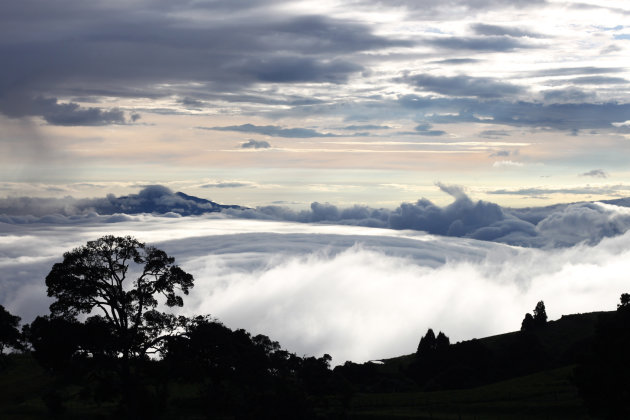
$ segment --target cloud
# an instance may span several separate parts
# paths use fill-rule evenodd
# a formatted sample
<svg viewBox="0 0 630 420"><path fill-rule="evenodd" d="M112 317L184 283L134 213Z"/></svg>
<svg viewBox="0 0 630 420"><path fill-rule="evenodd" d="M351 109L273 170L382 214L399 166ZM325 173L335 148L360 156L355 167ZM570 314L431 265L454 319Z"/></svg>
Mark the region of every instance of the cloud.
<svg viewBox="0 0 630 420"><path fill-rule="evenodd" d="M453 58L451 59L446 59L433 61L432 63L438 64L455 65L473 64L474 63L480 62L482 60L470 58Z"/></svg>
<svg viewBox="0 0 630 420"><path fill-rule="evenodd" d="M445 131L439 130L432 130L430 124L421 124L417 126L416 126L414 130L420 134L426 136L441 136L447 134Z"/></svg>
<svg viewBox="0 0 630 420"><path fill-rule="evenodd" d="M355 130L353 131L360 130L384 130L392 128L392 127L384 125L365 124L363 125L351 125L343 127L342 128L342 129L347 130Z"/></svg>
<svg viewBox="0 0 630 420"><path fill-rule="evenodd" d="M601 169L595 169L581 174L579 175L581 176L593 177L598 178L607 178L608 176L607 172Z"/></svg>
<svg viewBox="0 0 630 420"><path fill-rule="evenodd" d="M473 37L461 37L451 36L449 37L434 38L425 40L426 43L435 47L452 50L467 51L500 52L508 52L528 48L534 48L534 45L513 38L509 36L495 36Z"/></svg>
<svg viewBox="0 0 630 420"><path fill-rule="evenodd" d="M57 98L41 97L34 98L9 96L4 98L0 94L0 111L9 117L40 116L48 123L52 125L69 126L97 126L113 124L123 124L127 123L124 112L116 108L108 110L93 107L85 108L76 103L71 102L65 103L59 103ZM134 114L130 116L131 121L135 121L141 116Z"/></svg>
<svg viewBox="0 0 630 420"><path fill-rule="evenodd" d="M124 222L144 214L166 215L173 217L212 214L239 219L298 222L308 224L312 223L419 231L437 235L475 239L528 247L547 248L559 246L566 247L582 242L595 243L606 237L622 234L630 227L630 215L616 210L620 206L630 206L630 200L607 201L610 205L587 203L574 204L569 215L565 205L524 210L504 208L494 203L482 201L474 201L467 195L462 187L437 183L437 187L453 197L453 203L443 207L423 198L413 203L402 203L392 210L358 205L342 208L329 203L312 202L308 210L296 210L276 205L248 208L232 205L222 205L179 192L175 193L162 186L147 186L137 194L116 197L111 194L104 198L84 199L56 199L21 197L0 199L0 223L11 225L48 223L61 225ZM602 187L586 187L569 191L544 189L500 190L488 191L487 194L503 194L541 196L556 193L591 194L602 193ZM573 236L562 235L562 241L550 234L553 230L570 229L578 212L587 214L593 229L574 230ZM223 181L203 184L200 188L233 188L252 187L254 183L239 181ZM623 191L624 186L608 187L607 193ZM566 221L566 226L562 227L562 221Z"/></svg>
<svg viewBox="0 0 630 420"><path fill-rule="evenodd" d="M15 197L0 198L0 215L4 216L5 223L25 223L42 222L41 218L54 219L64 223L82 220L82 216L89 216L93 214L107 215L151 213L162 214L171 213L185 216L220 211L231 206L223 206L211 201L187 195L181 192L175 193L166 187L159 185L150 185L145 187L137 194L117 197L110 193L104 198L77 199L69 197L59 199L55 198Z"/></svg>
<svg viewBox="0 0 630 420"><path fill-rule="evenodd" d="M595 100L597 96L595 92L590 92L572 87L568 87L570 88L543 90L543 97L546 102L561 103L582 103Z"/></svg>
<svg viewBox="0 0 630 420"><path fill-rule="evenodd" d="M270 143L266 141L259 141L252 139L250 139L246 142L241 144L241 148L248 149L266 149L271 147Z"/></svg>
<svg viewBox="0 0 630 420"><path fill-rule="evenodd" d="M231 182L221 181L223 182L206 183L199 186L201 188L233 188L250 187L254 185L253 183L249 182L241 182L235 181Z"/></svg>
<svg viewBox="0 0 630 420"><path fill-rule="evenodd" d="M520 162L516 161L508 160L501 160L493 162L493 167L520 167L524 166L524 164Z"/></svg>
<svg viewBox="0 0 630 420"><path fill-rule="evenodd" d="M314 14L303 16L269 7L252 7L244 2L232 2L228 8L220 2L185 2L175 9L161 2L151 4L150 9L135 2L105 5L98 2L87 3L76 0L67 0L53 8L44 0L28 0L5 6L0 14L0 36L7 41L0 48L0 59L4 64L0 70L0 97L6 100L0 112L14 116L43 115L51 124L72 125L100 125L121 122L116 110L82 109L72 103L42 104L34 98L71 96L154 98L178 96L182 105L199 109L201 104L197 96L202 90L235 95L258 83L341 83L365 68L353 54L386 48L413 46L411 41L375 35L371 26L348 19L340 19ZM54 108L49 114L42 114L41 107ZM22 110L18 113L13 111L19 104ZM201 89L190 89L193 83Z"/></svg>
<svg viewBox="0 0 630 420"><path fill-rule="evenodd" d="M509 132L504 130L485 130L481 132L480 131L479 136L482 137L493 139L509 136L510 136Z"/></svg>
<svg viewBox="0 0 630 420"><path fill-rule="evenodd" d="M472 24L472 28L477 35L496 36L502 36L506 35L512 37L520 37L539 38L543 38L544 36L535 32L507 26L484 24L482 23Z"/></svg>
<svg viewBox="0 0 630 420"><path fill-rule="evenodd" d="M630 190L630 186L622 184L616 185L592 186L587 185L582 187L540 188L534 188L506 189L490 190L485 193L489 194L508 195L527 195L536 196L554 194L566 194L589 195L622 195Z"/></svg>
<svg viewBox="0 0 630 420"><path fill-rule="evenodd" d="M623 72L622 68L608 67L580 66L576 67L563 67L546 69L530 72L526 72L524 75L528 77L542 77L563 76L587 74L595 74L616 73Z"/></svg>
<svg viewBox="0 0 630 420"><path fill-rule="evenodd" d="M435 76L421 74L417 75L407 76L401 79L422 90L446 95L464 97L496 98L515 95L526 91L522 87L512 84L503 82L490 78L473 77L460 75L451 77L447 76Z"/></svg>
<svg viewBox="0 0 630 420"><path fill-rule="evenodd" d="M613 123L626 120L630 110L630 103L605 102L601 103L557 103L545 104L537 102L519 101L512 102L490 98L486 100L476 100L472 98L436 98L413 95L403 95L398 98L398 103L404 108L415 110L431 110L432 115L425 115L425 121L442 124L470 122L525 127L539 127L560 130L587 129L614 129ZM481 114L485 118L478 118Z"/></svg>
<svg viewBox="0 0 630 420"><path fill-rule="evenodd" d="M50 299L46 297L44 278L54 263L60 261L63 253L103 234L132 235L164 250L195 277L195 285L179 314L211 314L232 328L244 328L255 334L266 334L294 353L312 355L331 354L335 365L351 359L356 362L397 356L414 352L420 335L429 327L445 331L455 341L518 330L524 313L530 312L537 301L544 300L551 320L563 314L614 309L620 293L627 292L627 273L630 269L630 233L603 240L595 246L582 245L561 249L526 249L481 241L383 229L223 219L205 216L174 219L144 215L131 220L105 226L98 223L67 228L46 224L6 231L0 239L0 303L29 323L36 315L47 313ZM565 217L588 217L578 209L566 211Z"/></svg>
<svg viewBox="0 0 630 420"><path fill-rule="evenodd" d="M195 128L206 130L231 131L261 134L273 137L296 138L332 137L337 137L337 135L330 133L322 133L312 129L304 128L282 128L278 126L266 125L268 126L259 126L251 124L245 124L237 126L213 127L197 127Z"/></svg>
<svg viewBox="0 0 630 420"><path fill-rule="evenodd" d="M620 77L600 76L584 76L582 77L573 78L566 81L574 84L597 85L618 84L624 84L628 83L628 80Z"/></svg>

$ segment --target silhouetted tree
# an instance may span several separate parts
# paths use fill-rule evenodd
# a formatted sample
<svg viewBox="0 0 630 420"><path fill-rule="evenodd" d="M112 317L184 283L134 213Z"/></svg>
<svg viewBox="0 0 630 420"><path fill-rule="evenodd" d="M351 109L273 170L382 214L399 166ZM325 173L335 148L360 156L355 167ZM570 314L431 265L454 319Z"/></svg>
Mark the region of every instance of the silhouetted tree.
<svg viewBox="0 0 630 420"><path fill-rule="evenodd" d="M434 350L436 346L436 337L432 329L430 327L427 332L420 340L416 353L418 356L422 356L430 354Z"/></svg>
<svg viewBox="0 0 630 420"><path fill-rule="evenodd" d="M21 341L21 335L18 328L20 321L20 317L13 315L9 312L0 304L0 354L1 356L5 349L12 349L17 350L22 348Z"/></svg>
<svg viewBox="0 0 630 420"><path fill-rule="evenodd" d="M437 352L444 352L450 345L450 340L441 330L436 338L436 341L435 348Z"/></svg>
<svg viewBox="0 0 630 420"><path fill-rule="evenodd" d="M535 325L540 327L545 325L547 321L547 316L545 306L543 301L539 301L536 306L533 312L533 319L535 323Z"/></svg>
<svg viewBox="0 0 630 420"><path fill-rule="evenodd" d="M535 322L533 317L530 313L526 313L521 325L521 331L530 331L535 328L536 323Z"/></svg>
<svg viewBox="0 0 630 420"><path fill-rule="evenodd" d="M126 370L130 358L143 356L160 344L170 334L162 334L165 328L172 331L174 318L165 314L161 314L154 310L158 303L156 296L163 295L168 306L183 306L183 300L179 293L187 294L193 283L193 277L174 264L174 259L155 247L148 246L131 237L105 236L64 254L62 262L54 264L46 279L48 295L57 299L50 307L53 317L74 318L80 313L90 314L99 310L102 317L98 321L98 328L104 331L104 321L109 325L107 334L112 334ZM131 280L130 275L137 275Z"/></svg>
<svg viewBox="0 0 630 420"><path fill-rule="evenodd" d="M35 359L44 367L56 373L64 371L71 367L79 354L80 345L79 340L82 335L80 330L82 326L77 320L46 316L38 316L31 324L24 326L23 331L26 339L31 345Z"/></svg>
<svg viewBox="0 0 630 420"><path fill-rule="evenodd" d="M521 331L530 331L536 328L543 327L546 325L547 320L547 316L545 306L543 301L539 301L536 306L533 312L533 317L530 313L526 313L521 325Z"/></svg>
<svg viewBox="0 0 630 420"><path fill-rule="evenodd" d="M628 293L622 293L620 297L620 302L618 305L618 309L626 308L630 308L630 294Z"/></svg>

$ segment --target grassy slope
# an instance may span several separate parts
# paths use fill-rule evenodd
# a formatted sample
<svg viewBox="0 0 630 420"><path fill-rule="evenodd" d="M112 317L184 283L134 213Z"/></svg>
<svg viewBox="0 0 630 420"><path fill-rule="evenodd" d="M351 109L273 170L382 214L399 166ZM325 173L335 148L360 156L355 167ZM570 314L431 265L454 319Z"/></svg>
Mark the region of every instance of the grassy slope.
<svg viewBox="0 0 630 420"><path fill-rule="evenodd" d="M433 419L589 419L576 390L571 381L573 366L563 367L472 389L447 391L379 394L366 394L355 396L351 404L352 418L363 419L394 419L398 418Z"/></svg>
<svg viewBox="0 0 630 420"><path fill-rule="evenodd" d="M546 327L534 332L547 352L557 359L579 348L581 342L593 336L597 323L598 316L607 312L592 312L592 313L565 315L558 320L548 322ZM518 333L516 332L507 333L478 339L478 341L486 346L495 353L501 353L508 345L509 338ZM382 359L383 365L379 368L384 372L393 373L398 372L401 367L406 367L413 359L416 354L410 354L389 359Z"/></svg>

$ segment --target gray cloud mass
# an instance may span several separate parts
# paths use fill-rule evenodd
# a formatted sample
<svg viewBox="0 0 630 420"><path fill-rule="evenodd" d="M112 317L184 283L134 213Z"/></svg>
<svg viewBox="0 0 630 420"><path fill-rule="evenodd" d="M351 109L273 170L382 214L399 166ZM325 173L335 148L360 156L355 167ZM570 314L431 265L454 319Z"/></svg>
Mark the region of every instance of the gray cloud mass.
<svg viewBox="0 0 630 420"><path fill-rule="evenodd" d="M55 199L16 197L0 199L0 223L16 224L51 223L66 224L87 223L102 215L104 222L111 223L128 220L127 215L146 214L167 214L175 217L219 213L240 219L251 219L348 225L399 230L421 231L437 235L459 237L537 248L567 247L582 242L593 244L605 238L625 233L630 227L630 212L620 212L607 205L595 203L585 203L529 209L508 209L491 202L474 201L458 186L436 184L443 192L452 196L454 201L443 208L423 198L414 203L403 203L393 210L372 208L360 205L343 208L327 203L312 202L309 210L296 211L286 207L273 205L253 208L219 204L179 192L175 193L163 186L147 186L137 194L117 197L110 194L106 198L84 199ZM252 185L244 182L217 182L205 184L204 188L236 188ZM522 191L490 191L491 194L549 194L555 191L541 189ZM630 206L629 201L609 202L618 206ZM584 191L594 192L594 188L586 187ZM577 229L574 223L585 223Z"/></svg>
<svg viewBox="0 0 630 420"><path fill-rule="evenodd" d="M196 127L196 128L205 130L228 131L234 131L238 132L262 134L274 137L293 138L303 138L326 137L336 137L337 135L330 133L322 133L312 129L304 128L282 128L278 126L266 125L268 126L261 126L250 124L244 124L237 126L213 127Z"/></svg>

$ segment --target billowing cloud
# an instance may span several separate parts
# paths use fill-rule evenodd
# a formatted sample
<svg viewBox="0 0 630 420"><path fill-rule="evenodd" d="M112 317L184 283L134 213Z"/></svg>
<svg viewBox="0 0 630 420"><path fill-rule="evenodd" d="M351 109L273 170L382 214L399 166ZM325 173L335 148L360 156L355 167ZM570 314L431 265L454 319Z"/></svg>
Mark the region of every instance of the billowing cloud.
<svg viewBox="0 0 630 420"><path fill-rule="evenodd" d="M581 242L596 243L604 238L622 234L630 228L630 214L601 203L579 203L566 207L547 207L526 210L508 209L490 202L472 200L460 186L436 184L442 191L452 196L454 201L443 208L424 198L414 203L403 203L394 209L377 209L362 205L341 208L329 203L313 202L308 210L293 210L287 207L273 205L254 208L247 208L236 205L220 205L211 201L195 197L160 186L148 186L138 193L120 197L110 195L101 199L50 199L25 197L0 199L0 222L11 224L54 223L65 225L98 221L112 223L128 220L129 216L147 213L167 215L174 217L217 213L238 219L264 220L347 225L400 230L420 231L443 236L462 237L528 247L547 248L572 246ZM228 188L251 187L253 183L238 181L223 181L203 184L200 188ZM523 194L539 196L561 192L544 189L529 189L521 191L495 190L489 194ZM578 215L582 215L589 228L574 229ZM622 201L607 202L616 206L630 206L630 202ZM585 187L582 192L593 194L598 188ZM574 233L553 235L563 229Z"/></svg>
<svg viewBox="0 0 630 420"><path fill-rule="evenodd" d="M59 199L53 198L9 197L0 199L0 215L6 223L28 223L34 221L41 217L53 217L59 220L65 220L69 223L81 219L74 216L84 216L94 213L102 215L151 213L164 214L190 215L221 211L223 209L239 206L224 206L211 201L187 195L180 192L175 193L166 187L158 185L145 186L138 194L117 197L110 193L105 198L81 199L76 199L69 197Z"/></svg>
<svg viewBox="0 0 630 420"><path fill-rule="evenodd" d="M97 222L75 226L61 226L43 223L12 230L10 224L0 240L0 303L29 323L37 314L46 314L51 300L46 297L44 278L54 263L60 260L63 252L104 234L131 235L157 246L176 258L176 262L196 277L195 285L180 312L186 314L211 314L229 326L268 335L293 352L311 355L332 354L335 365L350 360L358 362L413 353L420 335L430 327L444 331L455 341L518 330L524 313L530 312L537 301L544 300L551 320L563 314L614 309L620 293L628 291L626 274L630 269L630 233L604 240L593 246L585 245L549 250L527 249L471 239L451 238L414 232L355 227L254 221L219 218L215 215L177 219L143 215L109 225ZM584 209L567 210L565 216L575 222L588 218ZM546 227L555 230L559 226L550 220Z"/></svg>

